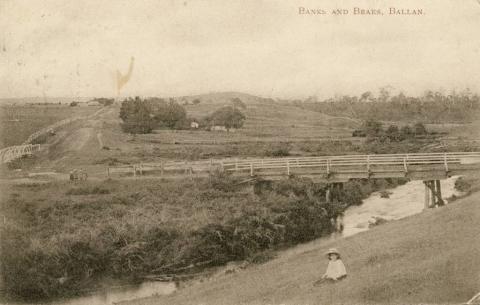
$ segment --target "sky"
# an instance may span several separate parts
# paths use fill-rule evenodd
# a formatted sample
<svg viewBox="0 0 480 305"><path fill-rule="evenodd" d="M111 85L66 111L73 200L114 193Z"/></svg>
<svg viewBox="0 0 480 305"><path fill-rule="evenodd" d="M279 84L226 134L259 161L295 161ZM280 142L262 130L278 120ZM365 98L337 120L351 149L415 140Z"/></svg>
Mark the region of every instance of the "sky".
<svg viewBox="0 0 480 305"><path fill-rule="evenodd" d="M239 91L267 97L302 98L314 95L321 97L344 94L354 95L386 86L413 95L429 90L459 90L467 88L480 93L480 2L476 0L331 0L287 0L279 1L249 0L235 1L221 0L89 1L44 1L0 0L0 97L7 97L152 96L179 96L224 91ZM390 7L424 10L421 16L388 14ZM126 76L132 56L134 62L131 76L121 90L117 90L117 71ZM353 7L381 9L385 15L352 15ZM301 7L326 10L326 15L298 14ZM332 15L331 11L338 8L350 10L348 15Z"/></svg>

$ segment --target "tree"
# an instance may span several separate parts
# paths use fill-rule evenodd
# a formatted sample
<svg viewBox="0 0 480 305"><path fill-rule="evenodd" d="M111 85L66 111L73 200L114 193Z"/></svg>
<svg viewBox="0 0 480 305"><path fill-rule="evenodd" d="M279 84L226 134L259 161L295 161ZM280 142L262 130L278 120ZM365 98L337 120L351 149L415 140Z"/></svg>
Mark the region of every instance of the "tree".
<svg viewBox="0 0 480 305"><path fill-rule="evenodd" d="M390 141L394 142L399 141L401 140L400 136L399 129L396 125L391 125L387 128L386 132L386 136L390 139Z"/></svg>
<svg viewBox="0 0 480 305"><path fill-rule="evenodd" d="M370 120L365 121L364 126L365 133L367 137L376 137L380 136L383 131L382 124L382 123L373 119L368 119Z"/></svg>
<svg viewBox="0 0 480 305"><path fill-rule="evenodd" d="M247 108L246 104L239 98L237 97L231 100L232 103L234 108L238 108L245 109Z"/></svg>
<svg viewBox="0 0 480 305"><path fill-rule="evenodd" d="M215 125L220 125L224 126L228 130L232 128L241 128L246 118L244 114L239 110L231 106L226 106L217 110L210 116L209 120Z"/></svg>
<svg viewBox="0 0 480 305"><path fill-rule="evenodd" d="M169 127L167 128L173 129L177 126L183 126L183 124L179 124L179 122L185 121L187 117L185 108L180 105L174 100L170 99L169 103L161 102L156 108L154 118L157 123L162 126Z"/></svg>
<svg viewBox="0 0 480 305"><path fill-rule="evenodd" d="M200 104L201 102L202 101L198 98L197 98L193 100L192 103L194 105Z"/></svg>
<svg viewBox="0 0 480 305"><path fill-rule="evenodd" d="M402 138L407 139L412 137L413 136L413 132L410 126L406 125L402 127L400 131Z"/></svg>
<svg viewBox="0 0 480 305"><path fill-rule="evenodd" d="M427 134L427 130L423 123L419 122L414 125L414 131L415 135L423 135Z"/></svg>
<svg viewBox="0 0 480 305"><path fill-rule="evenodd" d="M150 110L146 102L142 100L138 97L134 99L130 98L123 101L120 110L120 117L123 121L121 126L123 131L134 134L142 134L149 133L153 130L154 124L151 114Z"/></svg>

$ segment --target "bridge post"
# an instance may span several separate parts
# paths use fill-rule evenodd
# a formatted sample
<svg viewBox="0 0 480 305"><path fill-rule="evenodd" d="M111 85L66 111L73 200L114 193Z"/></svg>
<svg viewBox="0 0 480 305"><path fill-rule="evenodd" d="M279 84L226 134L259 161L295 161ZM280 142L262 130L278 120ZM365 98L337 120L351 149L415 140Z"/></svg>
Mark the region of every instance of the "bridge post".
<svg viewBox="0 0 480 305"><path fill-rule="evenodd" d="M325 193L326 198L326 202L329 203L331 202L331 184L328 184L326 190L326 195Z"/></svg>
<svg viewBox="0 0 480 305"><path fill-rule="evenodd" d="M440 180L432 180L428 181L424 181L425 187L425 209L432 208L438 206L442 206L445 204L442 198L441 189L441 185Z"/></svg>
<svg viewBox="0 0 480 305"><path fill-rule="evenodd" d="M431 193L429 186L428 187L429 181L423 181L423 182L425 186L425 193L424 210L430 208L430 191Z"/></svg>
<svg viewBox="0 0 480 305"><path fill-rule="evenodd" d="M441 206L445 205L445 204L442 197L441 189L441 185L440 180L435 180L435 187L436 193L435 191L436 199L435 205Z"/></svg>

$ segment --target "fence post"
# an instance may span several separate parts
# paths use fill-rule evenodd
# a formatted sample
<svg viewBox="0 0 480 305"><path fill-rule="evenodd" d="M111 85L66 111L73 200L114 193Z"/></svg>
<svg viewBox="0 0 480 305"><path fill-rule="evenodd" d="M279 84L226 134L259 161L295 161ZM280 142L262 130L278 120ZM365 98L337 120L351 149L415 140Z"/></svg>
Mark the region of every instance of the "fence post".
<svg viewBox="0 0 480 305"><path fill-rule="evenodd" d="M287 158L287 175L290 176L290 168L289 161Z"/></svg>
<svg viewBox="0 0 480 305"><path fill-rule="evenodd" d="M108 165L107 167L107 172L106 170L107 174L107 177L110 177L110 171Z"/></svg>
<svg viewBox="0 0 480 305"><path fill-rule="evenodd" d="M370 155L367 155L367 173L370 174Z"/></svg>
<svg viewBox="0 0 480 305"><path fill-rule="evenodd" d="M235 161L235 169L237 172L238 168L238 158L236 158Z"/></svg>
<svg viewBox="0 0 480 305"><path fill-rule="evenodd" d="M253 176L253 163L254 162L250 163L250 176Z"/></svg>
<svg viewBox="0 0 480 305"><path fill-rule="evenodd" d="M136 176L136 165L133 165L133 174L135 178Z"/></svg>
<svg viewBox="0 0 480 305"><path fill-rule="evenodd" d="M445 171L448 177L449 168L448 166L447 155L448 154L444 153L444 161Z"/></svg>

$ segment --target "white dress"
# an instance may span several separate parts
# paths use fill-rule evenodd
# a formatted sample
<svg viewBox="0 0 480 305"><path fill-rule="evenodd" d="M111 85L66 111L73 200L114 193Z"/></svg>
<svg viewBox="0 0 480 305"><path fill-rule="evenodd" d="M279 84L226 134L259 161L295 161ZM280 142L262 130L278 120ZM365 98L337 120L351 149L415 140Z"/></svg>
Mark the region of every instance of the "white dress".
<svg viewBox="0 0 480 305"><path fill-rule="evenodd" d="M325 274L325 278L329 279L333 279L335 280L347 275L345 267L343 263L340 259L338 259L334 261L330 260Z"/></svg>

